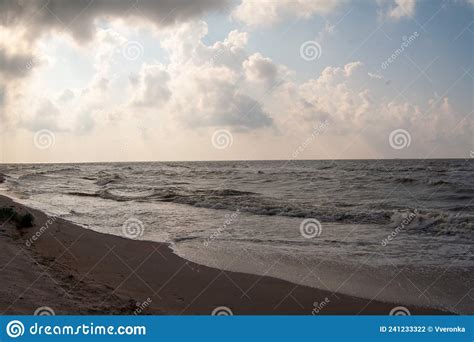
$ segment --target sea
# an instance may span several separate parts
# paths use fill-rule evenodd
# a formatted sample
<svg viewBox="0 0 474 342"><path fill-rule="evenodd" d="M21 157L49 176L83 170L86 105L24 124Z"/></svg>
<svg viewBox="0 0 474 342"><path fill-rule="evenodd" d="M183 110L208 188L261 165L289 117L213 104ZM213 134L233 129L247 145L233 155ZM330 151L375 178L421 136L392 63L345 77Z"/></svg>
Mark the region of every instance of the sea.
<svg viewBox="0 0 474 342"><path fill-rule="evenodd" d="M357 160L149 162L45 164L0 164L0 171L6 178L0 186L0 193L10 197L21 203L95 231L129 238L169 243L176 254L196 263L216 268L279 278L297 284L365 298L412 305L438 308L461 314L474 314L474 219L474 159L448 159L444 160Z"/></svg>

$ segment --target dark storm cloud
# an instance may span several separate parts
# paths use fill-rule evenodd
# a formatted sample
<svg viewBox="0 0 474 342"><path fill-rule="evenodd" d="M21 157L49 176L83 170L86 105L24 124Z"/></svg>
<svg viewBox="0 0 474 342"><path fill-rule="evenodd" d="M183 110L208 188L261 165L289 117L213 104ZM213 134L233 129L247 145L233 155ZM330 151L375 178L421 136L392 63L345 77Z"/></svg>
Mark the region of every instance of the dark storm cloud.
<svg viewBox="0 0 474 342"><path fill-rule="evenodd" d="M149 21L158 26L167 26L197 17L209 11L225 9L228 1L214 0L94 0L0 0L0 25L12 27L18 25L24 26L27 30L28 35L32 40L42 33L51 29L70 32L77 41L87 41L94 34L94 21L99 18L115 17L132 18L142 21Z"/></svg>
<svg viewBox="0 0 474 342"><path fill-rule="evenodd" d="M4 49L0 47L0 76L6 79L20 78L25 76L29 73L36 63L34 56L29 54L13 54L9 53Z"/></svg>

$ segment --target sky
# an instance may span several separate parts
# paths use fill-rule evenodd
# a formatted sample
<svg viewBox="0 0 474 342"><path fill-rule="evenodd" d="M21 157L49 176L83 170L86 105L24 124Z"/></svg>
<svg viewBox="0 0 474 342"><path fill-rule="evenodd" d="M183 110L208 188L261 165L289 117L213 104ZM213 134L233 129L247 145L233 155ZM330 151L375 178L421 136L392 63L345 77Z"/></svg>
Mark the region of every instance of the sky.
<svg viewBox="0 0 474 342"><path fill-rule="evenodd" d="M177 0L116 0L5 0L0 2L0 159L2 163L214 160L301 159L466 158L474 158L473 84L474 0L437 1L403 0L354 1L348 0Z"/></svg>

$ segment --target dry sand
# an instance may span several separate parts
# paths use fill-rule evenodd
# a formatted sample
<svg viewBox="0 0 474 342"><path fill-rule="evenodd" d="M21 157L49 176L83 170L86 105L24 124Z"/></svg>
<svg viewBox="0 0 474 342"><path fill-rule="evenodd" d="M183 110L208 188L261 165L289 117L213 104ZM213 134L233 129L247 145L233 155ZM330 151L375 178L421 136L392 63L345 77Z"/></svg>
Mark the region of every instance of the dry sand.
<svg viewBox="0 0 474 342"><path fill-rule="evenodd" d="M96 232L75 225L60 219L55 220L52 224L46 225L48 217L44 213L24 207L0 195L0 208L11 206L21 213L30 212L35 218L35 227L19 229L11 222L0 222L0 269L1 273L0 310L3 314L32 314L36 308L44 306L50 307L58 314L205 314L210 314L217 307L224 306L230 308L235 315L243 314L312 315L315 303L324 303L318 314L378 314L387 315L391 309L404 303L387 303L363 299L302 286L274 278L219 270L196 264L175 255L167 244L132 240ZM412 314L447 314L437 310L407 306ZM40 236L28 246L29 239L35 234Z"/></svg>

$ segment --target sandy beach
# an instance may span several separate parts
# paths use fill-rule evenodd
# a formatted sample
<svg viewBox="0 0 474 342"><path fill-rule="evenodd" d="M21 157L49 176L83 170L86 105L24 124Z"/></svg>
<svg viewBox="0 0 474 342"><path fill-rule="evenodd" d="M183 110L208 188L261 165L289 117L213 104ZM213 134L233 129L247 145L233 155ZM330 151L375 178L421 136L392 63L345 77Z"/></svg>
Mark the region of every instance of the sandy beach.
<svg viewBox="0 0 474 342"><path fill-rule="evenodd" d="M138 241L100 233L74 225L61 219L48 218L44 213L24 207L1 195L0 208L11 207L21 214L30 213L34 216L34 226L29 228L18 228L10 221L1 222L0 245L2 284L0 292L0 309L3 314L32 314L36 308L44 306L52 308L56 314L142 314L209 315L217 307L228 307L234 315L268 314L273 315L308 315L315 314L328 315L341 314L388 315L391 309L405 303L387 303L374 300L368 300L297 285L274 278L219 270L195 264L175 255L168 245L154 242ZM446 312L409 306L411 314L446 314Z"/></svg>

